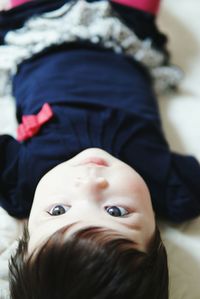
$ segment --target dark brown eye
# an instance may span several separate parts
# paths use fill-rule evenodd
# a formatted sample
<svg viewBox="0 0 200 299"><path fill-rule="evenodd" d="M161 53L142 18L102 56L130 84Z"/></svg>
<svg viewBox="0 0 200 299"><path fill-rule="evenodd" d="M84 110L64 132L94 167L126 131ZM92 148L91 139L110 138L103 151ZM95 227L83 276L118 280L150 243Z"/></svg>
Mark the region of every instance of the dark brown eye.
<svg viewBox="0 0 200 299"><path fill-rule="evenodd" d="M53 216L58 216L66 213L69 208L68 206L61 205L57 205L53 207L48 213Z"/></svg>
<svg viewBox="0 0 200 299"><path fill-rule="evenodd" d="M105 208L106 210L111 216L116 217L122 217L128 214L128 212L125 208L116 206L110 206L112 207L107 207Z"/></svg>

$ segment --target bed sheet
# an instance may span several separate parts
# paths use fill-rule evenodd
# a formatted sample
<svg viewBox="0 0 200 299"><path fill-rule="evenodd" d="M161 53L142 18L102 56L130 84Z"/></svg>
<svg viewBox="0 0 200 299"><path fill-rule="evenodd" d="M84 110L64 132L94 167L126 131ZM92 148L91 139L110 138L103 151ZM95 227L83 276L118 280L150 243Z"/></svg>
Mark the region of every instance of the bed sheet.
<svg viewBox="0 0 200 299"><path fill-rule="evenodd" d="M200 76L200 20L199 16L200 6L200 0L183 0L179 1L169 0L163 0L159 17L158 22L163 31L167 33L169 37L169 49L171 50L173 63L180 66L183 69L185 76L180 85L178 93L172 93L159 96L159 103L161 114L163 121L163 128L172 149L181 153L187 153L195 155L200 162L200 88L199 80ZM166 246L169 258L170 286L170 299L200 299L200 216L192 221L188 221L178 225L168 222L160 221L159 225L164 242ZM7 262L10 255L16 247L16 240L20 235L22 231L23 222L9 216L6 211L0 208L0 299L9 299L8 288L8 266ZM15 111L14 99L1 95L0 102L0 134L7 133L15 136L16 122L14 119ZM3 2L6 3L6 0L0 0L0 7Z"/></svg>
<svg viewBox="0 0 200 299"><path fill-rule="evenodd" d="M200 86L199 82L200 74L200 20L199 16L200 8L200 1L196 0L184 0L178 1L168 0L164 0L161 9L161 13L159 17L159 22L161 29L169 35L169 48L172 54L172 61L181 67L184 73L184 78L181 83L178 93L164 96L159 98L159 102L164 130L172 149L181 153L185 153L195 155L200 162ZM167 249L169 258L170 282L170 299L200 299L200 216L194 220L186 222L180 225L175 225L165 222L159 223Z"/></svg>

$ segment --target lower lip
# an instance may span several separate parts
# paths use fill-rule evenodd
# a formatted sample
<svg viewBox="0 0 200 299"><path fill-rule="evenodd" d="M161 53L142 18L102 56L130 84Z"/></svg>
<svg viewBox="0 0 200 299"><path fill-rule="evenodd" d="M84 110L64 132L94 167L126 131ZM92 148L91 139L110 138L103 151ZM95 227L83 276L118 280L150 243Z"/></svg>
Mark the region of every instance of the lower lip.
<svg viewBox="0 0 200 299"><path fill-rule="evenodd" d="M101 166L106 166L107 168L108 164L105 160L104 160L100 158L96 157L89 157L91 158L87 158L80 163L79 165L88 164L93 164Z"/></svg>

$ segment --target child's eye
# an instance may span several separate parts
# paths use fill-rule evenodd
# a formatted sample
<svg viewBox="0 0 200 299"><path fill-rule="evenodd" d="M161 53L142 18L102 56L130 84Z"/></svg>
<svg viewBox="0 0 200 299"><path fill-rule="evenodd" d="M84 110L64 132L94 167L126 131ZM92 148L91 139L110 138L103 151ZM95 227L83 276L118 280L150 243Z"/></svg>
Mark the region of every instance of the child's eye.
<svg viewBox="0 0 200 299"><path fill-rule="evenodd" d="M109 207L106 207L105 209L111 216L118 217L122 217L128 214L128 212L125 208L118 206L113 206ZM66 213L70 208L69 206L61 205L57 205L53 207L47 212L52 216L58 216Z"/></svg>
<svg viewBox="0 0 200 299"><path fill-rule="evenodd" d="M57 205L53 207L53 209L52 207L50 211L48 211L49 214L53 216L58 216L66 213L70 208L69 206L61 205Z"/></svg>
<svg viewBox="0 0 200 299"><path fill-rule="evenodd" d="M109 207L106 207L105 209L111 216L118 217L122 217L128 214L128 212L125 208L118 206L113 206Z"/></svg>

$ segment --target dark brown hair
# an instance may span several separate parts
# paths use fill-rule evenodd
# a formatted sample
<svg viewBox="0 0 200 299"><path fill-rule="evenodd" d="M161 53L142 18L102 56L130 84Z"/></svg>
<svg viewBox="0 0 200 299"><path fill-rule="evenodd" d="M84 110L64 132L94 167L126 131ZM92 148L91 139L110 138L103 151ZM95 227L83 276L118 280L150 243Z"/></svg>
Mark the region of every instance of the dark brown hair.
<svg viewBox="0 0 200 299"><path fill-rule="evenodd" d="M141 252L133 248L133 242L121 236L114 231L99 227L91 227L82 229L76 232L70 238L64 238L64 234L68 227L64 227L56 232L37 250L27 257L29 234L27 227L25 226L23 235L19 242L16 253L11 259L9 263L10 274L9 272L11 299L108 299L112 298L119 299L168 299L168 276L167 257L165 249L160 237L160 233L157 227L149 249L148 253Z"/></svg>

